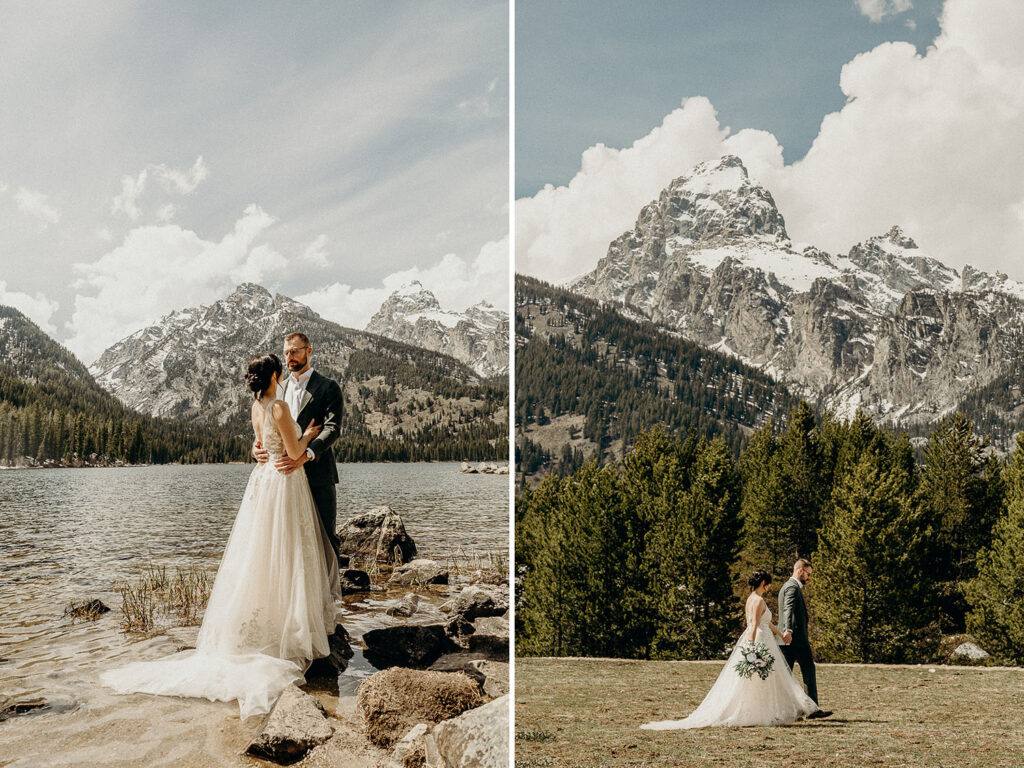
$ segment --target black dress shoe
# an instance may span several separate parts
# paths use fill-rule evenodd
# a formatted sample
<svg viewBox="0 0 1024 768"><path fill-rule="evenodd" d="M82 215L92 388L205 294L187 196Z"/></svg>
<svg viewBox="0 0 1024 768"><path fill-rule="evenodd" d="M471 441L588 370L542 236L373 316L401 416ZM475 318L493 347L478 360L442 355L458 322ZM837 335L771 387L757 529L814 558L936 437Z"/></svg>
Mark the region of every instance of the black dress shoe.
<svg viewBox="0 0 1024 768"><path fill-rule="evenodd" d="M807 719L814 719L825 718L831 716L834 712L825 710L819 709L807 715Z"/></svg>

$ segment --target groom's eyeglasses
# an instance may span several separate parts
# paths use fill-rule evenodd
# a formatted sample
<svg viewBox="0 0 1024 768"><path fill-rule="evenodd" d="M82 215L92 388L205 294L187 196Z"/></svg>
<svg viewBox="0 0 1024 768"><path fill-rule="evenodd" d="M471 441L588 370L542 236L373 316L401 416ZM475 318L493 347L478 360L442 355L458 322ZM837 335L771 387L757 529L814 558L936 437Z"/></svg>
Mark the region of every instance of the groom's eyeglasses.
<svg viewBox="0 0 1024 768"><path fill-rule="evenodd" d="M297 348L284 350L284 354L286 358L289 357L297 356L300 351L310 348L307 346Z"/></svg>

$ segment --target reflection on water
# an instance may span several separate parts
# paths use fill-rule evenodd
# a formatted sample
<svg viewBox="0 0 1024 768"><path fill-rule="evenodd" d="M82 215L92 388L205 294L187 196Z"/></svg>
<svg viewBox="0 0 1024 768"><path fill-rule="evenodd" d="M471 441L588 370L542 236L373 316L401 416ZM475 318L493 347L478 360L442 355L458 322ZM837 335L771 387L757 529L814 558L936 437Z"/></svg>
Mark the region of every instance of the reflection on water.
<svg viewBox="0 0 1024 768"><path fill-rule="evenodd" d="M127 637L119 631L120 599L114 584L137 576L143 565L199 566L215 572L252 466L212 466L21 470L0 473L0 696L40 695L83 702L100 695L94 682L100 671L115 664L175 651L176 641L167 637ZM421 553L440 558L456 553L508 552L508 477L459 474L457 463L340 465L338 521L386 503L401 514ZM399 621L385 615L382 609L398 595L376 592L349 598L345 623L352 636ZM70 623L62 614L69 601L97 596L114 609L96 622ZM436 606L446 597L443 587L426 590L417 623L442 616ZM353 680L373 671L358 653L347 676Z"/></svg>

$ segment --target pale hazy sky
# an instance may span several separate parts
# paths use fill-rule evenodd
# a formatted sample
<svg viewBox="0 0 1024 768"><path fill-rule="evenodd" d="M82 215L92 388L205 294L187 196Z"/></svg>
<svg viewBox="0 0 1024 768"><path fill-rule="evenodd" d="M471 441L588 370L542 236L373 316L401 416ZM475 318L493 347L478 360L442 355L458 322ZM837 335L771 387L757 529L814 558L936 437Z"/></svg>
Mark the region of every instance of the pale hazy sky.
<svg viewBox="0 0 1024 768"><path fill-rule="evenodd" d="M753 0L713 3L636 1L628 11L616 3L522 0L517 3L516 269L559 283L593 269L613 239L632 226L641 207L697 163L736 153L774 196L793 239L837 253L899 224L923 252L960 269L966 264L1024 280L1024 62L1024 4L1016 0L794 0L780 4Z"/></svg>
<svg viewBox="0 0 1024 768"><path fill-rule="evenodd" d="M507 309L508 151L508 4L483 0L445 0L436 2L154 3L150 2L5 2L0 41L5 60L0 77L0 304L14 304L88 362L117 339L174 309L215 300L246 279L301 299L331 319L360 328L390 291L414 277L435 291L445 308L459 310L484 298Z"/></svg>

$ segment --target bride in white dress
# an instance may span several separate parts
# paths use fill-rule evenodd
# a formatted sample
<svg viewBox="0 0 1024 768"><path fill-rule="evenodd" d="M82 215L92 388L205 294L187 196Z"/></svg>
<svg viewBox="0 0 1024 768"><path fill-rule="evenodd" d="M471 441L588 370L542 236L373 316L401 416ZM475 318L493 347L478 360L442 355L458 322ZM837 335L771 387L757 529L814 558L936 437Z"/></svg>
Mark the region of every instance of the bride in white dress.
<svg viewBox="0 0 1024 768"><path fill-rule="evenodd" d="M302 435L285 402L275 398L282 367L276 355L265 355L250 362L246 380L255 397L251 413L254 432L271 455L271 461L256 465L250 477L214 582L194 650L183 651L154 661L138 662L101 674L101 682L121 694L134 692L204 698L217 701L238 700L241 718L266 713L287 685L304 680L304 672L313 659L329 655L328 636L334 631L339 615L340 588L337 563L315 507L304 472L279 473L272 460L285 453L297 460L321 428L311 425Z"/></svg>
<svg viewBox="0 0 1024 768"><path fill-rule="evenodd" d="M715 683L699 706L685 719L646 723L640 728L652 730L692 729L713 726L767 726L791 723L816 711L818 707L794 678L776 640L789 641L771 622L772 616L763 597L771 582L771 575L765 571L756 571L748 581L753 590L746 602L745 612L747 625ZM735 668L744 647L749 647L752 641L764 643L774 659L773 670L764 681L754 673L748 678L740 677Z"/></svg>

